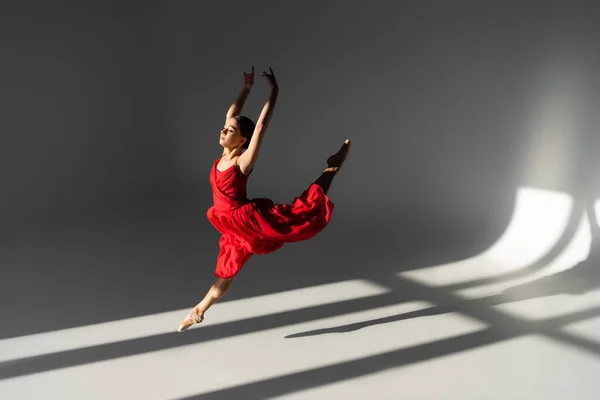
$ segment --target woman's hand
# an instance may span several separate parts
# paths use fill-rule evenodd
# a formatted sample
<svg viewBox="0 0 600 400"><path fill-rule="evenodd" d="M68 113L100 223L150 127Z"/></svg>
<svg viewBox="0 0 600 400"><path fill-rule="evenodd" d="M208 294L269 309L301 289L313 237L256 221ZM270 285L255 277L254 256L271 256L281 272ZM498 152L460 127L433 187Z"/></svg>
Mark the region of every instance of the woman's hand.
<svg viewBox="0 0 600 400"><path fill-rule="evenodd" d="M248 73L244 72L244 87L248 89L251 89L253 85L254 81L254 67L253 65L251 73Z"/></svg>
<svg viewBox="0 0 600 400"><path fill-rule="evenodd" d="M278 84L276 80L275 76L271 68L269 68L270 73L268 73L265 71L263 71L262 76L266 77L268 81L272 88L273 89L278 89Z"/></svg>

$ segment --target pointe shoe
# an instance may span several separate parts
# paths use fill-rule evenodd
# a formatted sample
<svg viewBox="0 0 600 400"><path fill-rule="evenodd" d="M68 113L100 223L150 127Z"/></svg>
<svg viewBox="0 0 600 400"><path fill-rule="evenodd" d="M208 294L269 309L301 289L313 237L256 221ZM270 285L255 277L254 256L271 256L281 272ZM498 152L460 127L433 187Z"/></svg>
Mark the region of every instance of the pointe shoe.
<svg viewBox="0 0 600 400"><path fill-rule="evenodd" d="M182 332L188 329L193 325L202 322L204 318L203 315L199 314L193 310L188 313L188 314L180 324L178 328L178 332Z"/></svg>
<svg viewBox="0 0 600 400"><path fill-rule="evenodd" d="M350 151L351 144L350 140L346 139L344 143L340 148L338 152L328 158L327 161L328 170L334 171L338 171L342 166L348 155Z"/></svg>

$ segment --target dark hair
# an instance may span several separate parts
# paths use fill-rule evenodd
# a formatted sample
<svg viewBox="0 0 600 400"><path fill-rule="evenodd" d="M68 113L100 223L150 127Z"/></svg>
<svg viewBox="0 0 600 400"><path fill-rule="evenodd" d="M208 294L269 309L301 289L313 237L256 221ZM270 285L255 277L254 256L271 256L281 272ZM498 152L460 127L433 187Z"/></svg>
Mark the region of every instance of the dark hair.
<svg viewBox="0 0 600 400"><path fill-rule="evenodd" d="M234 117L238 124L242 137L246 138L245 142L242 146L242 148L247 149L255 128L255 124L250 118L240 115Z"/></svg>

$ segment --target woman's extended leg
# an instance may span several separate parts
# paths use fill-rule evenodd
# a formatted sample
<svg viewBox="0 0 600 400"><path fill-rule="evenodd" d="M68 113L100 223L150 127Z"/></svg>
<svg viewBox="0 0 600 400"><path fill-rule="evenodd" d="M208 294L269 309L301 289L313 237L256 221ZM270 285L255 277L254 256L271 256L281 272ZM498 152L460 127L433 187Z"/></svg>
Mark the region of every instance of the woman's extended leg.
<svg viewBox="0 0 600 400"><path fill-rule="evenodd" d="M188 314L181 323L178 329L179 333L186 330L194 324L202 322L204 317L204 313L215 303L224 296L226 295L230 288L233 281L233 278L228 279L218 278L206 294L202 301L195 306Z"/></svg>
<svg viewBox="0 0 600 400"><path fill-rule="evenodd" d="M327 159L327 163L328 167L324 171L317 179L314 183L320 186L323 190L326 195L329 190L330 186L335 175L339 170L342 166L349 152L351 144L349 140L346 140L345 142L338 151L338 152L331 156Z"/></svg>
<svg viewBox="0 0 600 400"><path fill-rule="evenodd" d="M215 274L218 278L208 291L202 301L195 306L188 314L181 323L178 329L180 333L195 324L203 321L205 312L215 303L226 295L230 288L234 278L239 272L243 266L253 255L250 251L240 244L240 242L233 236L229 234L221 235L220 243L220 251L218 255Z"/></svg>

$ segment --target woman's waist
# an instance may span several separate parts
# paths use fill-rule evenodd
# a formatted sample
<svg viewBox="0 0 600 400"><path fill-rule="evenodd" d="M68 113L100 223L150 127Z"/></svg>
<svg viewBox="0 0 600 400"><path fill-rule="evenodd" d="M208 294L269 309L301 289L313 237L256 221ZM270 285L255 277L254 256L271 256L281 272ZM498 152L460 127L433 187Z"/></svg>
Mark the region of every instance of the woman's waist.
<svg viewBox="0 0 600 400"><path fill-rule="evenodd" d="M250 202L248 198L244 196L236 197L229 197L225 198L214 196L213 199L213 206L215 209L226 210L230 210L239 208Z"/></svg>
<svg viewBox="0 0 600 400"><path fill-rule="evenodd" d="M209 208L209 212L216 213L223 213L227 214L236 211L240 211L244 207L249 205L251 201L246 200L242 201L219 202L214 204Z"/></svg>

